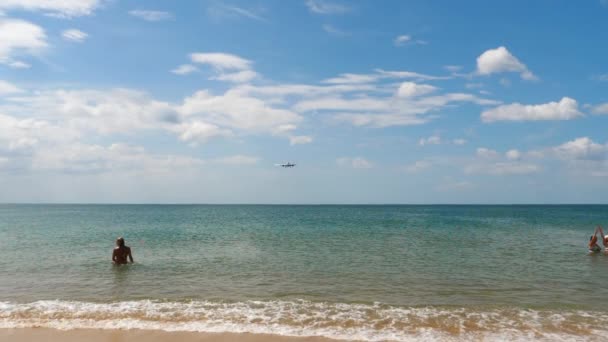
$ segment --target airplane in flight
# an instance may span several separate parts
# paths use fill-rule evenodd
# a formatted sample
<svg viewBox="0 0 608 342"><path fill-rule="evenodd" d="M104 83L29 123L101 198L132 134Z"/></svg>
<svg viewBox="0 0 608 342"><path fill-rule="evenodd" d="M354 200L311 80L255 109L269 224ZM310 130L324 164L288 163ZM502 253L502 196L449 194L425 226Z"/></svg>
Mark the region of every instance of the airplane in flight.
<svg viewBox="0 0 608 342"><path fill-rule="evenodd" d="M286 162L288 163L280 164L275 164L275 166L280 166L284 168L291 168L296 166L296 164L294 163Z"/></svg>

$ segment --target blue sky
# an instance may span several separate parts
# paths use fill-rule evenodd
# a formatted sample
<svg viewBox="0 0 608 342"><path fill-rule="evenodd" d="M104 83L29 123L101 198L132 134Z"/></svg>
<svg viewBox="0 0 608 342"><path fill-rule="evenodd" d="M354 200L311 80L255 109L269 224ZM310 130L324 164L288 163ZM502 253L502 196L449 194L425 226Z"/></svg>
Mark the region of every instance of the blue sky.
<svg viewBox="0 0 608 342"><path fill-rule="evenodd" d="M0 170L0 202L225 203L606 203L608 199L608 44L608 2L600 0L574 1L342 1L334 0L250 1L4 0L0 2ZM297 163L294 169L282 169L274 164L289 161Z"/></svg>

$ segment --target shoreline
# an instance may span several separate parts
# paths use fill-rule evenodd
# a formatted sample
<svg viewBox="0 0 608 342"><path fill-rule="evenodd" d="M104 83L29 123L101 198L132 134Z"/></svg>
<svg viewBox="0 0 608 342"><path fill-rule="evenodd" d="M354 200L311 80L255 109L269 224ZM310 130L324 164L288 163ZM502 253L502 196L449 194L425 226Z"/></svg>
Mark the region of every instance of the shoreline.
<svg viewBox="0 0 608 342"><path fill-rule="evenodd" d="M246 342L326 342L337 341L332 339L321 337L295 337L266 334L242 333L217 333L195 332L171 332L160 330L128 329L129 330L115 329L78 329L62 330L50 328L0 328L0 341L23 342L39 341L58 342L79 342L83 341L92 342L111 342L134 341L159 342L227 342L231 341Z"/></svg>

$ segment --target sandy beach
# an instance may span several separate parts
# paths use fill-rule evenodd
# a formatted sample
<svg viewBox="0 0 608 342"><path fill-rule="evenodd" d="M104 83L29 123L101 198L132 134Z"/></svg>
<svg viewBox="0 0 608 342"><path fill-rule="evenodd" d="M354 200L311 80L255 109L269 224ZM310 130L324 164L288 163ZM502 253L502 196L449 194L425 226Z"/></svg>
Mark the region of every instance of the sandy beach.
<svg viewBox="0 0 608 342"><path fill-rule="evenodd" d="M137 329L127 330L78 329L70 330L62 330L43 328L24 328L22 329L0 329L0 341L23 342L41 341L56 342L79 342L83 341L92 342L111 342L136 341L159 342L226 342L230 341L247 342L315 342L334 341L329 339L314 337L289 337L273 335L258 334L214 333L180 332L168 332L156 330L141 330Z"/></svg>

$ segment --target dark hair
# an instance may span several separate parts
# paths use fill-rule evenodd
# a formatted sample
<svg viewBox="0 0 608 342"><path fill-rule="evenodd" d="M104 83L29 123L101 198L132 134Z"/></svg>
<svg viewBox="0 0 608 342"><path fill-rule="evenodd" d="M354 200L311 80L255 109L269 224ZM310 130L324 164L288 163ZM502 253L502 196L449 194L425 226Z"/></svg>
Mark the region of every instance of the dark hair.
<svg viewBox="0 0 608 342"><path fill-rule="evenodd" d="M120 238L117 238L118 245L121 247L124 247L125 243L124 238L122 237L118 237Z"/></svg>

